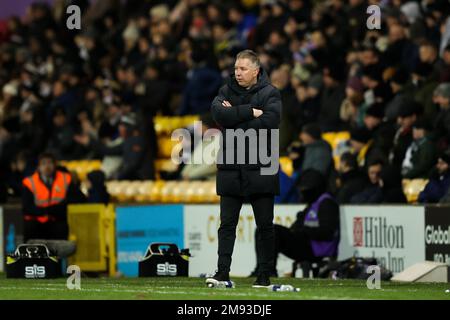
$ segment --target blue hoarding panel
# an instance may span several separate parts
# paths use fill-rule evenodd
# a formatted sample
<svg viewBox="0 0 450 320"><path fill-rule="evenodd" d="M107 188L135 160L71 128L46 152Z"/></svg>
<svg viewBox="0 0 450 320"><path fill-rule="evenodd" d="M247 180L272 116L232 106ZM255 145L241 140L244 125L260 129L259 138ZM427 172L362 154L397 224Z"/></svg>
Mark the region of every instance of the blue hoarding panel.
<svg viewBox="0 0 450 320"><path fill-rule="evenodd" d="M179 248L183 248L184 244L183 231L183 205L155 205L156 206L120 207L116 208L116 224L118 259L118 271L122 273L126 276L134 277L138 276L138 262L144 254L149 244L153 242L167 242L177 244Z"/></svg>

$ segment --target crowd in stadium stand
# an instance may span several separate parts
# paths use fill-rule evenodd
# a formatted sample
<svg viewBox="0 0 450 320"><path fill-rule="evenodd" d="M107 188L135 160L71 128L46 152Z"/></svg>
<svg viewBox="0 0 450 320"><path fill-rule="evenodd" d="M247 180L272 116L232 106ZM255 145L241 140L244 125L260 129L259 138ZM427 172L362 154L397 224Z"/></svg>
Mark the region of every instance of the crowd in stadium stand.
<svg viewBox="0 0 450 320"><path fill-rule="evenodd" d="M289 192L302 171L311 168L319 170L328 178L330 190L341 203L405 203L406 199L402 189L402 179L422 178L430 180L418 200L423 203L450 202L450 7L447 0L408 1L404 0L315 0L253 0L231 1L177 0L160 1L129 0L98 1L92 4L87 0L75 1L57 1L54 6L35 2L23 17L12 17L0 24L0 202L21 194L21 180L34 172L39 154L45 151L53 153L59 160L102 159L108 163L107 180L147 180L156 178L154 164L158 153L158 143L153 121L156 115L173 116L199 114L208 128L215 127L209 116L211 103L223 81L233 72L235 54L246 48L255 49L272 82L281 92L283 108L280 130L280 155L292 158L294 170L293 176L281 175L282 191L278 202L298 202ZM324 132L350 131L350 140L341 148L339 165L335 165L332 148L322 137ZM166 179L201 179L213 176L214 169L197 167L185 169L181 165L176 172L161 174ZM79 5L82 12L82 30L69 30L66 26L66 6L72 3ZM374 4L381 8L381 27L369 30L367 7Z"/></svg>

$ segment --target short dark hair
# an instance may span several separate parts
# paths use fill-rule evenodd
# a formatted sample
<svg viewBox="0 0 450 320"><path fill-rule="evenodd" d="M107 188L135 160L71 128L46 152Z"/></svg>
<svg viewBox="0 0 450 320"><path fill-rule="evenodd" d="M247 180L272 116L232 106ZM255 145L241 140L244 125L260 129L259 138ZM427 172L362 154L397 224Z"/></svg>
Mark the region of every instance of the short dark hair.
<svg viewBox="0 0 450 320"><path fill-rule="evenodd" d="M44 159L50 159L55 164L57 164L57 159L55 155L53 153L49 152L44 152L40 154L38 158L38 163L39 163Z"/></svg>
<svg viewBox="0 0 450 320"><path fill-rule="evenodd" d="M376 156L375 157L369 158L367 164L367 169L372 166L377 165L385 166L386 162L382 157Z"/></svg>
<svg viewBox="0 0 450 320"><path fill-rule="evenodd" d="M261 65L258 55L253 51L248 49L241 51L237 54L236 59L236 60L241 59L249 59L255 66L255 67L259 68Z"/></svg>
<svg viewBox="0 0 450 320"><path fill-rule="evenodd" d="M309 135L315 140L320 140L322 136L322 132L320 126L316 123L308 123L303 126L301 130L302 133L305 133Z"/></svg>

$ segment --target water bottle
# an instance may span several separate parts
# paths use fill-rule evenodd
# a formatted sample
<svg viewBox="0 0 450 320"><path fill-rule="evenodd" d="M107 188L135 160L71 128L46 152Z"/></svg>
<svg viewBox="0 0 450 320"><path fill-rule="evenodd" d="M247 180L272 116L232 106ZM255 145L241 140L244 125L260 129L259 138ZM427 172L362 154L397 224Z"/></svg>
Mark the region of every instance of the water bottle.
<svg viewBox="0 0 450 320"><path fill-rule="evenodd" d="M235 286L234 287L234 282L232 281L220 281L217 286L219 288L234 288Z"/></svg>
<svg viewBox="0 0 450 320"><path fill-rule="evenodd" d="M268 288L269 291L279 291L279 288L280 290L281 285L270 285Z"/></svg>
<svg viewBox="0 0 450 320"><path fill-rule="evenodd" d="M296 288L291 285L281 285L280 290L278 291L293 292L297 292L301 290L298 288Z"/></svg>
<svg viewBox="0 0 450 320"><path fill-rule="evenodd" d="M235 286L234 282L232 281L218 281L213 283L214 282L207 283L207 286L210 288L234 288Z"/></svg>
<svg viewBox="0 0 450 320"><path fill-rule="evenodd" d="M296 288L291 285L272 285L269 287L269 291L273 291L282 292L280 291L289 292L299 292L300 290L300 288Z"/></svg>

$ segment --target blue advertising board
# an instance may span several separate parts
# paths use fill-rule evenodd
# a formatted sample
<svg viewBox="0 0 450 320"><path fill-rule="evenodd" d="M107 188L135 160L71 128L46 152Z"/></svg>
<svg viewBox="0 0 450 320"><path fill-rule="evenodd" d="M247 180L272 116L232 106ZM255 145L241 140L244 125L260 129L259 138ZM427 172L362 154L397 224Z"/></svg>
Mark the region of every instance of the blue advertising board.
<svg viewBox="0 0 450 320"><path fill-rule="evenodd" d="M126 276L133 277L138 277L138 262L143 256L149 244L153 242L163 242L174 243L181 249L184 245L183 205L156 205L152 206L142 206L116 207L116 225L117 239L118 271Z"/></svg>

